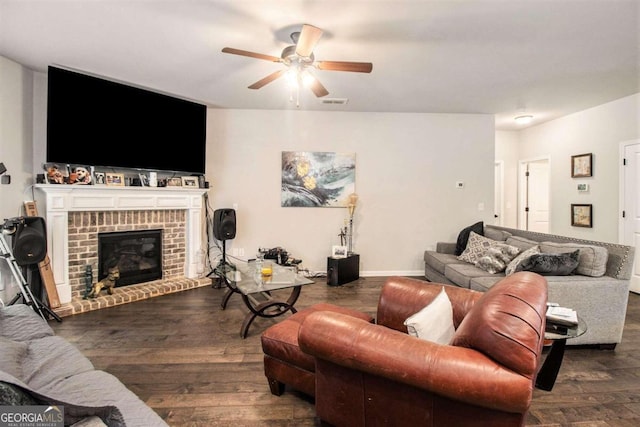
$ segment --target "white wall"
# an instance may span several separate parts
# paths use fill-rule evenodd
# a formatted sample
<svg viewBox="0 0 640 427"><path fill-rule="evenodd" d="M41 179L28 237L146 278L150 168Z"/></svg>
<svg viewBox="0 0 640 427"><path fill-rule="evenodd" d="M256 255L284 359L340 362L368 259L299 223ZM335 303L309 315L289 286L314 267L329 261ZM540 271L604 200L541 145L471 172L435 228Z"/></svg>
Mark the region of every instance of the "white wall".
<svg viewBox="0 0 640 427"><path fill-rule="evenodd" d="M0 162L3 162L8 170L6 174L11 175L11 184L0 185L0 220L22 215L22 191L33 182L32 157L32 123L33 73L16 63L0 56Z"/></svg>
<svg viewBox="0 0 640 427"><path fill-rule="evenodd" d="M506 227L517 228L518 198L518 178L519 146L519 131L496 131L495 142L495 160L503 162L504 168L503 175L504 197L504 204L503 221L502 225Z"/></svg>
<svg viewBox="0 0 640 427"><path fill-rule="evenodd" d="M0 184L0 225L6 219L22 215L23 193L33 181L32 158L32 117L33 73L15 62L0 56L0 162L4 163L11 180L11 184ZM7 302L17 293L12 274L4 261L0 260L0 298Z"/></svg>
<svg viewBox="0 0 640 427"><path fill-rule="evenodd" d="M339 243L338 233L348 215L346 208L284 208L280 206L281 151L327 151L356 153L356 191L360 197L355 216L354 250L361 254L361 274L422 274L424 270L423 251L440 240L454 241L460 229L478 220L490 221L493 217L494 120L490 115L354 113L290 111L228 110L209 109L208 116L207 178L211 183L212 209L233 207L237 203L237 237L227 243L228 254L235 249L245 249L245 258L254 257L258 247L282 246L303 262L303 266L314 271L324 271L331 246ZM455 181L465 181L465 188L461 190L455 188ZM477 211L480 203L484 203L485 211Z"/></svg>
<svg viewBox="0 0 640 427"><path fill-rule="evenodd" d="M565 235L581 238L611 242L618 242L619 204L619 142L640 138L640 94L633 95L520 131L519 136L520 143L519 158L523 159L550 156L551 207L550 218L550 233ZM582 203L593 204L593 228L572 227L570 221L570 207L571 203ZM593 178L571 178L571 155L593 153ZM586 183L590 185L590 192L582 193L577 191L577 183Z"/></svg>

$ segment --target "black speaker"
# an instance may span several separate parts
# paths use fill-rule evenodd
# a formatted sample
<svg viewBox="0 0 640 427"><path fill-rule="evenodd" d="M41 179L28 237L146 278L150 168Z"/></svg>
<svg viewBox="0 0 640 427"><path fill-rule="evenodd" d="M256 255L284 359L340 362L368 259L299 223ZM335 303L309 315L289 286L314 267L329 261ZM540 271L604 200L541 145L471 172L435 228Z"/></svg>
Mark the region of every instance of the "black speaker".
<svg viewBox="0 0 640 427"><path fill-rule="evenodd" d="M23 217L21 221L17 225L16 229L12 239L12 250L16 263L21 266L26 265L36 264L42 261L45 257L47 253L46 228L44 219L40 217Z"/></svg>
<svg viewBox="0 0 640 427"><path fill-rule="evenodd" d="M218 209L214 211L213 226L213 233L215 238L219 240L227 240L234 239L236 234L236 214L234 209L230 209Z"/></svg>

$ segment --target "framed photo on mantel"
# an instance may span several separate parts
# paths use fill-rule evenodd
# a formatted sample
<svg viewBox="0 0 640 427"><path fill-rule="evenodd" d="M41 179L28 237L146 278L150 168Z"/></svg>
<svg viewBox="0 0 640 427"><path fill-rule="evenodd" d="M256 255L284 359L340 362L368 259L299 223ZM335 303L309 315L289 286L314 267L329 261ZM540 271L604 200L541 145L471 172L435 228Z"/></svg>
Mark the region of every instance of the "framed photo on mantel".
<svg viewBox="0 0 640 427"><path fill-rule="evenodd" d="M124 174L120 173L106 173L105 175L106 185L109 186L123 186L125 185Z"/></svg>

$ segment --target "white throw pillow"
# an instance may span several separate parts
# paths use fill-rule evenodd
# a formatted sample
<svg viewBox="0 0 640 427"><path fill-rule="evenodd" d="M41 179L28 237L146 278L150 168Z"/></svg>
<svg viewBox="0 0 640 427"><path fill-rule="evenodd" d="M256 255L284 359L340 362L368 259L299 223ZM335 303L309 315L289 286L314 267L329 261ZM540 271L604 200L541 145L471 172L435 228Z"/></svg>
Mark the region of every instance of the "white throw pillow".
<svg viewBox="0 0 640 427"><path fill-rule="evenodd" d="M435 299L429 304L418 312L409 317L404 323L407 328L409 335L440 344L448 344L451 340L455 333L453 321L453 313L451 303L443 287L441 291Z"/></svg>

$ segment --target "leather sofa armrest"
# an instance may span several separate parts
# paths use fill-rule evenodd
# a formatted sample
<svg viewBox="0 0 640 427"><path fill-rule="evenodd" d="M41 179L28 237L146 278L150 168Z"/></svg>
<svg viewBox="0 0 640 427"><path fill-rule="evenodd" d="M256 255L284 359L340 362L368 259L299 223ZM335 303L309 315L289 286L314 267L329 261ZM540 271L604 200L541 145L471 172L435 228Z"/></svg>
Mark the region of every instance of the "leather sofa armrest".
<svg viewBox="0 0 640 427"><path fill-rule="evenodd" d="M483 293L460 287L435 283L413 278L395 276L387 279L381 291L378 303L376 323L395 330L406 333L407 331L404 321L409 317L419 311L436 298L443 286L452 304L454 325L457 328L462 320Z"/></svg>
<svg viewBox="0 0 640 427"><path fill-rule="evenodd" d="M523 412L528 409L533 395L532 380L503 367L487 356L473 349L443 345L419 339L391 329L348 316L326 312L316 312L306 318L299 331L299 344L302 351L315 357L349 369L364 372L403 384L407 384L447 398L487 408L510 412Z"/></svg>
<svg viewBox="0 0 640 427"><path fill-rule="evenodd" d="M456 244L455 242L437 242L436 245L436 251L437 253L448 254L455 254Z"/></svg>

